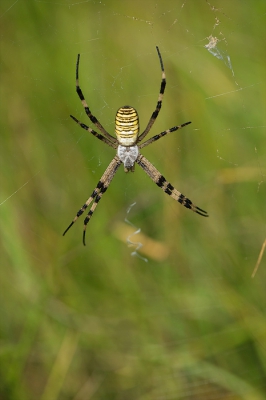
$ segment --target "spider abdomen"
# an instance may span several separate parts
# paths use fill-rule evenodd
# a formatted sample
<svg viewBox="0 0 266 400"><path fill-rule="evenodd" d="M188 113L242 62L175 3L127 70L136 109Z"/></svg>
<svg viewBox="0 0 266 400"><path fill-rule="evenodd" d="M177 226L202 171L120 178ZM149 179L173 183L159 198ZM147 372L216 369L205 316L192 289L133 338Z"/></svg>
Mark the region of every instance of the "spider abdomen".
<svg viewBox="0 0 266 400"><path fill-rule="evenodd" d="M125 106L118 109L115 120L115 131L117 139L120 145L125 146L131 146L136 143L139 131L139 118L136 110L132 107L128 106Z"/></svg>

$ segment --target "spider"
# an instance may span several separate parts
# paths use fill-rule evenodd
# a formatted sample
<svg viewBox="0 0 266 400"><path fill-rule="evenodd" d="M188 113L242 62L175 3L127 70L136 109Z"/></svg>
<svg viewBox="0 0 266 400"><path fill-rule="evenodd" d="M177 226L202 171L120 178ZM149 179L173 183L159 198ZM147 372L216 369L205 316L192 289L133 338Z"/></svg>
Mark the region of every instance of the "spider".
<svg viewBox="0 0 266 400"><path fill-rule="evenodd" d="M149 132L153 125L160 111L162 105L162 101L166 85L166 79L162 57L158 47L156 46L161 68L162 76L159 95L156 107L144 131L139 135L139 120L137 111L132 107L127 105L118 109L115 120L115 128L116 138L109 134L93 114L91 113L79 84L79 68L80 54L78 54L76 66L76 91L79 97L87 115L91 121L101 133L100 134L83 123L71 115L71 118L84 129L89 132L109 146L117 150L116 155L110 163L104 173L91 195L77 213L75 217L64 232L63 235L67 232L92 202L92 204L89 211L84 221L83 238L83 243L85 246L85 240L86 228L99 202L109 186L120 165L124 163L124 170L126 173L130 171L134 172L135 163L137 163L156 184L167 194L184 206L202 216L208 217L208 213L195 205L185 196L171 185L157 169L140 153L140 149L144 148L167 134L179 130L192 122L188 122L175 126L160 133L140 144Z"/></svg>

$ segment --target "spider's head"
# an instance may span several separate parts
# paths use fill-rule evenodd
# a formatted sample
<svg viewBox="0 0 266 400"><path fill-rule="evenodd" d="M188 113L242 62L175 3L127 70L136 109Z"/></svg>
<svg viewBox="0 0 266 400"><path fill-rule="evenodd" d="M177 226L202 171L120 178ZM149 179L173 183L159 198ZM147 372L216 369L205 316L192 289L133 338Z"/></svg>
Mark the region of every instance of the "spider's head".
<svg viewBox="0 0 266 400"><path fill-rule="evenodd" d="M115 120L115 131L117 139L120 145L125 146L133 146L136 142L138 137L139 129L139 118L136 110L132 107L128 106L125 106L118 109Z"/></svg>

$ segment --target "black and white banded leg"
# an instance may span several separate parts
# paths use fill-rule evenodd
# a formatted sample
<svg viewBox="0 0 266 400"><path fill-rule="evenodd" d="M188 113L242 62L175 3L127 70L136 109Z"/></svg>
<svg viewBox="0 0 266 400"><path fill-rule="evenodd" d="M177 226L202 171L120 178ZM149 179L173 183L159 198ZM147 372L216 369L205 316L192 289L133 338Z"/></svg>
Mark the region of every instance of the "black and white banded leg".
<svg viewBox="0 0 266 400"><path fill-rule="evenodd" d="M162 77L159 95L157 103L156 108L152 114L152 115L145 129L138 139L138 142L142 141L146 135L147 135L154 123L161 109L163 97L166 85L166 78L162 58L158 47L156 45L156 49L159 57L161 68L162 73Z"/></svg>
<svg viewBox="0 0 266 400"><path fill-rule="evenodd" d="M65 231L64 230L63 237L76 221L83 213L89 205L93 202L93 203L84 221L83 239L83 243L85 246L85 239L86 229L87 225L91 218L97 206L103 195L106 191L119 167L122 163L118 157L119 156L115 156L105 171L99 182L89 198L86 202L80 209L77 213L75 217Z"/></svg>
<svg viewBox="0 0 266 400"><path fill-rule="evenodd" d="M85 124L81 122L76 118L74 116L70 115L70 117L84 129L91 133L100 140L102 141L111 147L115 148L116 149L118 145L110 141L105 137L89 127Z"/></svg>
<svg viewBox="0 0 266 400"><path fill-rule="evenodd" d="M181 204L187 208L200 215L208 218L208 213L202 209L193 204L192 201L185 196L171 185L163 176L143 155L139 155L136 162L146 173L163 191Z"/></svg>
<svg viewBox="0 0 266 400"><path fill-rule="evenodd" d="M79 85L79 66L80 54L78 54L76 66L76 91L81 101L87 115L90 119L92 123L96 126L105 137L109 139L109 141L115 144L116 140L113 136L108 133L98 120L91 112L86 101L82 91Z"/></svg>
<svg viewBox="0 0 266 400"><path fill-rule="evenodd" d="M176 131L184 127L185 126L190 124L192 122L187 122L177 126L176 126L162 132L161 133L154 136L143 143L137 146L141 149L156 141L162 137L163 137L169 133Z"/></svg>

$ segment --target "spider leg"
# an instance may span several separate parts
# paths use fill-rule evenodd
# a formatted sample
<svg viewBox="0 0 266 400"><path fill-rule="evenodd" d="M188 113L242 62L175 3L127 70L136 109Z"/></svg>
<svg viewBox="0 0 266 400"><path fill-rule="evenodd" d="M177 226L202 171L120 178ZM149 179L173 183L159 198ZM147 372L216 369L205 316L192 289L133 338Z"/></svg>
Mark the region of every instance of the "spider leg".
<svg viewBox="0 0 266 400"><path fill-rule="evenodd" d="M73 116L71 114L70 117L84 129L88 131L94 135L96 137L108 145L114 148L117 148L117 144L114 143L110 141L105 137L92 129L85 124L81 122Z"/></svg>
<svg viewBox="0 0 266 400"><path fill-rule="evenodd" d="M110 142L115 143L116 143L116 139L111 135L107 132L97 119L91 112L86 101L82 91L79 85L79 65L80 55L79 53L77 57L76 70L76 91L81 101L87 115L90 119L93 124L97 127L104 136L108 138Z"/></svg>
<svg viewBox="0 0 266 400"><path fill-rule="evenodd" d="M173 187L162 175L143 155L139 155L136 161L140 166L147 174L163 191L181 204L187 208L192 210L192 211L197 213L202 216L208 217L208 213L202 209L193 204L191 200L186 197L180 192Z"/></svg>
<svg viewBox="0 0 266 400"><path fill-rule="evenodd" d="M63 237L76 221L83 213L92 201L93 203L84 221L83 242L85 246L85 239L86 227L96 208L102 196L108 188L114 176L122 162L120 160L117 156L115 156L105 171L99 182L89 198L86 202L80 209L77 213L75 217L65 231L64 230Z"/></svg>
<svg viewBox="0 0 266 400"><path fill-rule="evenodd" d="M147 126L143 132L138 138L138 142L142 141L146 135L147 135L155 121L160 111L162 103L162 101L166 85L166 79L163 62L162 59L158 46L156 46L156 48L158 55L161 67L162 74L162 78L161 83L159 95L155 111L153 112L151 117L147 125Z"/></svg>
<svg viewBox="0 0 266 400"><path fill-rule="evenodd" d="M139 148L140 149L147 146L157 140L171 132L177 131L178 130L191 123L192 122L186 122L181 125L173 127L160 133L160 134L154 136L138 146Z"/></svg>

